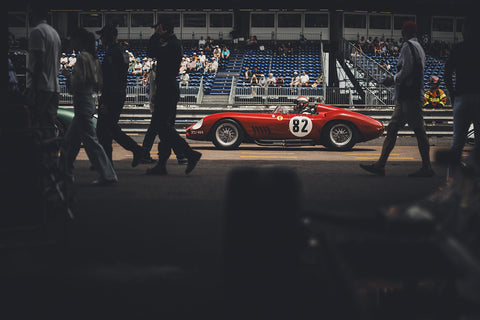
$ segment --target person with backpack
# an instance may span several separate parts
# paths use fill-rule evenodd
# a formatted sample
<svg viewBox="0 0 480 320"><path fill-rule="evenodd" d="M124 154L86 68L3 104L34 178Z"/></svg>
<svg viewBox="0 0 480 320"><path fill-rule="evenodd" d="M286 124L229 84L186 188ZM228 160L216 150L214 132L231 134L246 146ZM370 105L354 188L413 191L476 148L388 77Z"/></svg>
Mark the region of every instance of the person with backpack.
<svg viewBox="0 0 480 320"><path fill-rule="evenodd" d="M409 174L409 177L431 177L435 174L431 166L430 155L430 147L422 114L422 110L424 95L423 91L424 83L423 83L425 63L425 54L423 49L416 37L417 29L416 23L412 21L406 21L402 27L402 35L406 41L403 43L397 65L397 72L394 78L385 78L384 85L388 86L395 85L395 97L396 106L389 124L386 129L387 133L379 160L372 164L360 164L360 167L369 172L379 176L385 176L385 166L389 156L395 145L397 137L398 131L408 123L409 127L413 130L417 139L419 151L422 159L422 167L416 172Z"/></svg>
<svg viewBox="0 0 480 320"><path fill-rule="evenodd" d="M84 28L80 28L71 34L71 43L73 48L79 52L76 63L70 75L68 70L63 71L65 76L67 76L69 89L73 96L74 113L74 117L65 135L62 147L61 159L60 163L63 167L64 174L73 182L73 164L79 152L81 143L83 143L86 152L94 168L100 175L99 179L93 182L94 185L106 185L114 183L118 181L117 176L109 159L97 137L95 125L93 119L96 107L92 92L99 90L102 86L102 74L100 65L95 52L95 36Z"/></svg>

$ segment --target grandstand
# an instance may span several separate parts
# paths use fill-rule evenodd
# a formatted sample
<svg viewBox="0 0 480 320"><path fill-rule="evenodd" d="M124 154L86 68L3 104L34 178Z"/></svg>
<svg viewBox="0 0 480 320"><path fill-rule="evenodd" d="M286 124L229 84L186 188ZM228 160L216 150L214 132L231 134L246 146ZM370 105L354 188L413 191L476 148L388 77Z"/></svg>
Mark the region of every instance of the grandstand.
<svg viewBox="0 0 480 320"><path fill-rule="evenodd" d="M342 11L327 9L316 10L230 9L213 10L193 9L186 11L182 9L158 10L112 10L96 8L92 10L56 10L52 12L52 22L63 38L67 38L69 29L80 25L94 32L113 20L117 22L120 40L128 43L128 49L138 59L142 60L146 55L146 42L152 31L150 26L166 14L175 21L175 32L182 41L186 57L198 52L198 39L211 39L215 44L226 45L232 53L228 61L221 60L217 71L213 73L198 71L191 72L188 88L181 88L182 95L181 103L212 104L256 104L287 103L300 93L307 94L317 101L328 103L353 105L364 104L374 104L391 105L392 101L377 94L380 89L386 96L391 95L386 88L377 87L381 80L388 72L382 70L381 63L386 60L390 65L390 73L396 73L396 56L366 53L361 63L359 57L352 57L350 49L344 45L342 49L336 49L337 43L358 43L360 38L399 39L401 23L407 19L415 20L421 28L419 34L428 34L432 43L442 43L447 47L461 40L461 26L463 18L459 16L423 16L413 12ZM14 46L24 46L30 28L25 11L9 11L9 32L15 39ZM257 68L259 74L281 76L285 81L283 88L254 88L242 78L246 67L252 70ZM148 101L148 86L142 84L142 76L130 74L128 80L128 103L141 105ZM291 78L294 72L306 71L312 83L322 71L325 76L325 85L314 89L310 87L290 90ZM444 56L429 54L425 74L425 84L433 74L443 79ZM279 43L291 44L293 50L287 54L276 54L275 46ZM252 35L259 40L255 48L247 44ZM300 47L300 39L307 37L308 48ZM68 94L64 88L63 103L69 103ZM207 59L211 59L212 52L206 51ZM103 54L101 46L99 52L100 60ZM64 81L60 75L61 85ZM368 98L373 94L376 98Z"/></svg>

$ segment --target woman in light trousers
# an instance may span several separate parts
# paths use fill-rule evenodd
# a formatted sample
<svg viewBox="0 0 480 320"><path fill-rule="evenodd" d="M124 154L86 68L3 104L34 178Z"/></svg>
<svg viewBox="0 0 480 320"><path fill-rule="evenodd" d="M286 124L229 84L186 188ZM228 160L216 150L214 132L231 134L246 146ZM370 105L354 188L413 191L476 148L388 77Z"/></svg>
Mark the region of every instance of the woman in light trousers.
<svg viewBox="0 0 480 320"><path fill-rule="evenodd" d="M102 82L102 76L99 62L95 54L95 39L93 34L82 28L74 32L71 39L73 48L80 52L77 58L77 61L69 78L70 90L73 95L74 113L74 117L66 133L62 150L64 168L65 174L73 179L73 174L74 162L79 152L82 141L87 155L96 171L100 174L100 178L92 183L98 185L105 185L117 182L118 180L112 164L98 140L93 116L96 108L93 92L101 88Z"/></svg>

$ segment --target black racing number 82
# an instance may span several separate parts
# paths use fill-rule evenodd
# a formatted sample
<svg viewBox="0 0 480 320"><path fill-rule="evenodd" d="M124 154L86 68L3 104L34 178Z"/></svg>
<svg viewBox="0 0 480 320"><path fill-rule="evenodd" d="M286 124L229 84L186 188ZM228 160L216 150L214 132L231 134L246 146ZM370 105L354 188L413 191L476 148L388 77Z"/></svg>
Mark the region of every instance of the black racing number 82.
<svg viewBox="0 0 480 320"><path fill-rule="evenodd" d="M308 132L307 128L309 121L306 119L293 119L293 123L292 121L293 126L292 127L292 131L296 133L301 132L306 133ZM302 122L301 130L300 128L300 122Z"/></svg>

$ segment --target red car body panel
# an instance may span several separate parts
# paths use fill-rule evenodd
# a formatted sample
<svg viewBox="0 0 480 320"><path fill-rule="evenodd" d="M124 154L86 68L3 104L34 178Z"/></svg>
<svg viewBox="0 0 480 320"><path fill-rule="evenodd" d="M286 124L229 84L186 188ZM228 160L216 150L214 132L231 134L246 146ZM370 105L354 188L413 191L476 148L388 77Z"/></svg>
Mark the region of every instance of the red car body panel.
<svg viewBox="0 0 480 320"><path fill-rule="evenodd" d="M316 104L317 114L292 114L276 111L272 113L252 113L230 112L213 114L203 118L201 123L198 123L187 128L186 135L188 139L197 140L211 140L211 134L217 122L224 119L230 119L236 121L243 129L247 137L253 140L258 139L311 139L315 141L315 144L322 144L322 130L326 124L332 121L343 121L351 123L355 126L359 134L357 142L370 140L378 137L383 134L384 126L380 121L358 113L335 107L321 104Z"/></svg>

